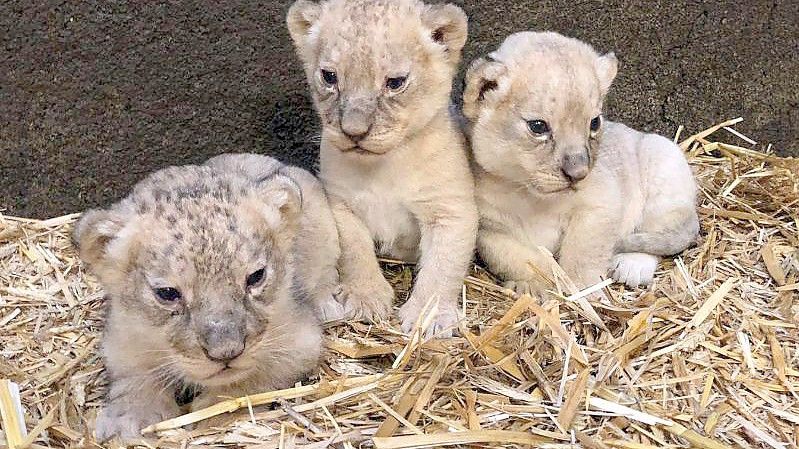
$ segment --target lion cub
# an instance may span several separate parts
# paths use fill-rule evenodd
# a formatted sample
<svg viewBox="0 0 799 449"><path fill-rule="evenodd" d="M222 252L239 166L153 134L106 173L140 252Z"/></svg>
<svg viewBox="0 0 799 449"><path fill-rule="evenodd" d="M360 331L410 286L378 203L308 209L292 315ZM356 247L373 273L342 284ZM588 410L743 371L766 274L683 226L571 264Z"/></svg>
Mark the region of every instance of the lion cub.
<svg viewBox="0 0 799 449"><path fill-rule="evenodd" d="M691 171L680 149L665 137L638 132L623 125L602 119L602 103L617 72L617 61L613 53L600 56L588 44L554 33L525 32L512 35L490 57L473 62L468 74L463 106L476 163L477 202L480 211L479 252L491 270L508 282L507 286L521 292L542 291L542 279L527 265L542 259L536 248L545 247L557 257L562 267L581 287L595 284L611 270L614 280L634 286L651 284L660 256L675 255L689 246L697 236L699 227L695 204L697 188Z"/></svg>
<svg viewBox="0 0 799 449"><path fill-rule="evenodd" d="M320 154L321 176L330 197L344 250L340 270L346 295L341 298L348 313L358 318L373 319L386 317L390 312L394 291L383 277L375 253L418 263L418 276L409 299L400 310L403 330L411 330L424 306L431 300L439 301L438 317L426 336L449 335L458 318L457 302L474 249L477 229L477 216L472 178L463 139L449 111L451 86L467 34L467 18L461 9L453 5L428 5L416 0L331 0L318 3L299 0L288 11L287 23L306 72L312 95L323 126Z"/></svg>
<svg viewBox="0 0 799 449"><path fill-rule="evenodd" d="M339 253L335 225L320 185L307 171L283 166L271 158L252 155L223 155L202 166L173 167L156 172L138 184L129 196L105 210L88 210L75 227L74 236L81 258L89 265L106 292L109 307L102 349L110 382L107 403L96 421L96 436L101 441L117 436L125 440L137 437L143 427L182 413L174 398L184 386L199 386L202 392L192 405L195 409L214 403L218 398L287 387L315 368L320 355L321 327L312 309L328 314L337 283L336 263Z"/></svg>

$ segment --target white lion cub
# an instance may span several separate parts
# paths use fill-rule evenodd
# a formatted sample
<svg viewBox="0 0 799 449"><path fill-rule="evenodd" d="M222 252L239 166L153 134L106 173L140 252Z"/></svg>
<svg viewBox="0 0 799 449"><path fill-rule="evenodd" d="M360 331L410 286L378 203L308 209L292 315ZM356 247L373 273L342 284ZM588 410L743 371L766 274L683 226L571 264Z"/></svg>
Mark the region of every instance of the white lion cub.
<svg viewBox="0 0 799 449"><path fill-rule="evenodd" d="M660 257L680 253L696 239L699 227L695 204L697 190L692 172L679 148L665 137L638 132L623 125L602 119L603 100L617 72L617 60L613 53L600 56L588 44L554 33L523 32L509 36L497 51L473 63L467 75L464 106L476 165L477 200L480 212L479 253L492 271L507 281L507 286L521 292L540 291L545 287L539 274L529 266L542 259L536 248L544 247L554 254L563 268L581 288L596 283L611 270L614 280L634 286L651 284Z"/></svg>
<svg viewBox="0 0 799 449"><path fill-rule="evenodd" d="M451 85L467 35L467 18L461 9L453 5L428 5L416 0L331 0L318 3L298 0L288 12L287 23L306 72L312 96L323 126L320 154L321 177L332 202L343 250L339 268L346 294L340 297L347 311L355 317L369 319L386 317L391 312L392 288L383 277L375 255L375 242L379 253L408 261L418 261L418 274L411 296L399 312L404 331L411 330L427 301L439 301L439 315L426 336L448 335L458 319L457 302L474 249L477 229L477 212L474 197L474 187L463 139L449 111Z"/></svg>

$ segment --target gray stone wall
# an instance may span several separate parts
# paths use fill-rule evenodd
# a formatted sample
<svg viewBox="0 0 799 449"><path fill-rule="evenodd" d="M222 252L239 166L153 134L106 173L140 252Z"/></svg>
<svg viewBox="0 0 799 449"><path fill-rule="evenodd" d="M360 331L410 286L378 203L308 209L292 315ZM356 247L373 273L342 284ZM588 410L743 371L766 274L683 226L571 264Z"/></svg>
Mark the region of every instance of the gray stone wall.
<svg viewBox="0 0 799 449"><path fill-rule="evenodd" d="M259 151L305 167L315 166L317 121L308 101L304 80L282 21L289 1L248 0L165 2L122 0L110 2L37 2L15 0L0 2L0 207L10 214L43 218L104 204L120 197L148 172L173 164L196 163L221 152ZM456 1L471 17L471 35L464 62L495 48L507 34L524 29L550 29L587 40L603 51L615 50L622 65L607 108L607 115L645 130L671 135L681 123L693 132L725 119L744 115L746 122L737 128L789 155L799 150L799 3L793 0L700 2L696 1L653 2L530 0Z"/></svg>

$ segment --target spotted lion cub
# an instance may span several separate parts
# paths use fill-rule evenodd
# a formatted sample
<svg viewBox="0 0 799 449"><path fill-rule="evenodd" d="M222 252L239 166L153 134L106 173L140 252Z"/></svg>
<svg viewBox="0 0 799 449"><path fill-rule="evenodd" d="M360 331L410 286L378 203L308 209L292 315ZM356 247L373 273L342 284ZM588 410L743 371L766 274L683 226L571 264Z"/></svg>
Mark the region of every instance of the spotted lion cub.
<svg viewBox="0 0 799 449"><path fill-rule="evenodd" d="M73 233L81 258L88 264L106 292L108 307L102 350L110 382L107 401L96 422L96 437L102 441L116 436L128 441L140 436L142 427L182 414L175 398L185 386L198 387L202 391L191 406L197 408L209 405L224 397L288 387L316 367L320 355L321 327L314 313L327 314L337 285L336 262L339 252L335 225L320 185L309 173L282 165L270 158L253 155L225 155L213 159L205 166L173 167L156 172L137 185L129 196L105 210L86 211Z"/></svg>
<svg viewBox="0 0 799 449"><path fill-rule="evenodd" d="M380 254L399 259L418 262L418 275L410 297L400 310L403 330L411 330L428 301L439 301L438 315L426 336L447 336L458 320L457 302L475 246L477 223L474 187L463 139L449 111L451 86L467 36L467 18L461 9L453 5L428 5L416 0L331 0L318 3L300 0L291 7L286 21L306 72L312 96L323 126L320 152L321 178L330 197L338 225L343 252L340 270L346 295L341 298L349 315L370 320L389 315L394 292L381 273L375 253L375 243Z"/></svg>
<svg viewBox="0 0 799 449"><path fill-rule="evenodd" d="M602 118L602 103L618 70L615 54L598 55L588 44L554 33L523 32L509 36L497 51L473 63L468 73L464 99L464 109L477 168L477 199L480 212L479 252L491 270L519 292L542 291L542 278L529 267L542 261L538 248L544 247L554 254L565 271L582 287L595 284L610 271L615 280L631 286L651 284L660 257L680 253L696 239L699 227L695 204L697 188L691 171L680 149L665 137L642 133Z"/></svg>

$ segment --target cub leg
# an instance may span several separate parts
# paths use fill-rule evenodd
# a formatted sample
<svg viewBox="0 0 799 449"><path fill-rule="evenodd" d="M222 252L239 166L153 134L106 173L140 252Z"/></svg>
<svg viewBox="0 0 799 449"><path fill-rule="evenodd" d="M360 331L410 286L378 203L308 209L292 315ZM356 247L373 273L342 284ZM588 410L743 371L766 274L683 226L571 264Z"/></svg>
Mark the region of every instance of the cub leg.
<svg viewBox="0 0 799 449"><path fill-rule="evenodd" d="M699 222L695 205L697 189L693 175L680 149L668 139L655 135L646 135L640 142L638 152L644 160L643 178L645 178L646 194L642 216L634 232L622 238L617 248L620 253L614 257L612 274L615 281L625 283L629 288L651 285L660 256L669 256L679 253L694 243L699 233Z"/></svg>
<svg viewBox="0 0 799 449"><path fill-rule="evenodd" d="M693 174L680 149L670 140L658 135L646 135L639 145L638 153L645 157L645 174L646 198L641 221L632 234L624 236L619 246L620 252L631 253L636 252L664 256L671 256L679 253L695 243L700 228L696 208L697 189Z"/></svg>
<svg viewBox="0 0 799 449"><path fill-rule="evenodd" d="M451 336L460 318L458 303L464 280L474 253L477 229L477 216L476 209L464 206L464 210L439 211L436 217L417 217L421 224L420 258L415 285L409 299L399 311L403 331L408 332L412 330L426 304L431 300L438 300L438 314L433 323L426 331L425 338L441 337L446 338Z"/></svg>
<svg viewBox="0 0 799 449"><path fill-rule="evenodd" d="M337 295L339 302L344 304L345 313L350 317L361 320L376 321L387 318L391 314L394 295L393 287L384 278L375 254L373 240L365 224L352 213L346 205L333 202L332 208L339 234L339 241L342 249L339 261L339 273L341 280L341 288Z"/></svg>
<svg viewBox="0 0 799 449"><path fill-rule="evenodd" d="M619 239L618 224L612 218L613 214L606 210L594 208L582 211L574 216L570 221L563 236L560 248L558 261L563 269L580 288L585 288L600 282L609 272L614 249Z"/></svg>
<svg viewBox="0 0 799 449"><path fill-rule="evenodd" d="M613 256L612 267L612 276L615 282L624 283L631 288L636 288L640 286L648 286L652 283L660 258L651 254L641 253L621 253Z"/></svg>
<svg viewBox="0 0 799 449"><path fill-rule="evenodd" d="M540 295L550 287L549 282L531 268L531 264L542 268L546 267L547 261L538 251L529 248L507 233L486 229L480 229L477 242L478 250L482 258L486 263L491 272L499 276L504 281L504 286L515 291L519 294L531 294Z"/></svg>
<svg viewBox="0 0 799 449"><path fill-rule="evenodd" d="M346 317L344 305L339 302L336 296L340 287L338 264L341 257L341 248L335 219L324 194L320 188L313 191L306 189L302 231L295 240L295 254L301 262L296 269L296 282L304 293L309 297L316 312L322 322L338 320Z"/></svg>
<svg viewBox="0 0 799 449"><path fill-rule="evenodd" d="M336 264L331 267L324 267L319 274L314 280L314 285L306 285L302 287L307 290L307 294L313 308L317 316L322 323L344 319L347 315L344 304L339 301L339 296L342 289L338 274ZM306 260L312 261L312 258Z"/></svg>
<svg viewBox="0 0 799 449"><path fill-rule="evenodd" d="M164 420L172 418L181 414L181 410L174 398L175 388L164 388L164 382L159 382L155 376L134 376L111 380L107 402L98 415L95 426L95 435L98 441L104 441L117 437L123 442L142 440L141 429Z"/></svg>

